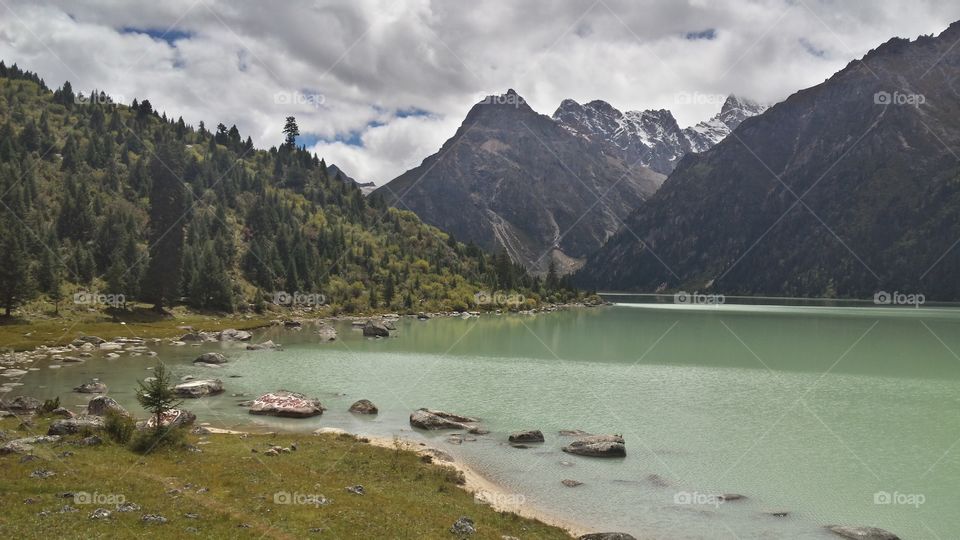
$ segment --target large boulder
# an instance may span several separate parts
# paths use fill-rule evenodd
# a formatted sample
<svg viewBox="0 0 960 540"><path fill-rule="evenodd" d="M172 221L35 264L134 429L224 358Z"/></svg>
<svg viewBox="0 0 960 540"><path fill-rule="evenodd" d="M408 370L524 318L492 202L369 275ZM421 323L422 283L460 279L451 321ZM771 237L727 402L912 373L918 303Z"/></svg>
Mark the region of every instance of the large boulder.
<svg viewBox="0 0 960 540"><path fill-rule="evenodd" d="M389 337L390 331L383 323L382 321L368 320L363 327L363 335L366 337Z"/></svg>
<svg viewBox="0 0 960 540"><path fill-rule="evenodd" d="M0 400L0 409L15 412L33 412L40 409L44 403L38 399L27 396L17 396L8 401Z"/></svg>
<svg viewBox="0 0 960 540"><path fill-rule="evenodd" d="M178 396L186 398L200 398L219 394L224 391L222 380L216 379L200 379L198 380L193 380L179 384L174 387L174 391Z"/></svg>
<svg viewBox="0 0 960 540"><path fill-rule="evenodd" d="M412 426L427 430L450 429L460 429L469 430L475 426L469 425L479 421L473 418L458 415L443 411L421 408L410 414L409 421Z"/></svg>
<svg viewBox="0 0 960 540"><path fill-rule="evenodd" d="M197 418L192 412L180 409L170 409L161 416L161 427L184 427L193 424ZM138 429L154 429L156 426L156 416L151 416L150 418L137 424Z"/></svg>
<svg viewBox="0 0 960 540"><path fill-rule="evenodd" d="M197 357L194 361L196 363L210 364L214 364L218 365L223 364L227 362L227 358L222 353L216 352L207 352Z"/></svg>
<svg viewBox="0 0 960 540"><path fill-rule="evenodd" d="M110 397L106 396L97 396L89 401L87 407L87 414L94 416L106 416L109 411L113 411L124 416L132 416L129 412L120 405L117 401Z"/></svg>
<svg viewBox="0 0 960 540"><path fill-rule="evenodd" d="M250 332L233 329L227 329L220 332L218 336L220 341L248 341L252 338L252 334Z"/></svg>
<svg viewBox="0 0 960 540"><path fill-rule="evenodd" d="M82 384L72 389L76 392L81 393L107 393L107 385L95 378L88 382Z"/></svg>
<svg viewBox="0 0 960 540"><path fill-rule="evenodd" d="M626 533L612 532L606 532L602 533L592 533L579 536L577 540L636 540L634 536Z"/></svg>
<svg viewBox="0 0 960 540"><path fill-rule="evenodd" d="M105 428L105 423L103 417L87 415L72 418L55 420L48 428L48 435L67 435L79 433L85 431L99 431Z"/></svg>
<svg viewBox="0 0 960 540"><path fill-rule="evenodd" d="M524 431L520 431L510 434L508 438L509 442L516 443L541 443L545 441L543 434L540 430L528 430Z"/></svg>
<svg viewBox="0 0 960 540"><path fill-rule="evenodd" d="M265 394L254 400L249 409L250 414L277 416L280 417L303 418L321 415L324 409L318 399L308 398L303 394L281 390Z"/></svg>
<svg viewBox="0 0 960 540"><path fill-rule="evenodd" d="M322 341L332 341L336 340L337 336L336 330L333 326L326 324L322 324L318 326L317 333Z"/></svg>
<svg viewBox="0 0 960 540"><path fill-rule="evenodd" d="M361 399L356 402L349 407L349 412L360 414L364 414L373 415L378 414L378 408L370 401L366 399Z"/></svg>
<svg viewBox="0 0 960 540"><path fill-rule="evenodd" d="M899 540L898 536L886 530L874 527L858 527L834 525L827 525L827 529L837 535L852 540Z"/></svg>
<svg viewBox="0 0 960 540"><path fill-rule="evenodd" d="M626 456L624 439L618 435L592 435L577 439L561 449L568 453L591 457L622 457Z"/></svg>

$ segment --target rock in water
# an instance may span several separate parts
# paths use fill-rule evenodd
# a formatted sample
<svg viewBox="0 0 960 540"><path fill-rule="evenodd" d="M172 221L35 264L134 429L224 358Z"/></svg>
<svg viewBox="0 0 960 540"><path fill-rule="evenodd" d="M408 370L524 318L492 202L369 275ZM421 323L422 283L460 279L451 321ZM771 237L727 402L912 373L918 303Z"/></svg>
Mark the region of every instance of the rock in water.
<svg viewBox="0 0 960 540"><path fill-rule="evenodd" d="M303 394L281 390L265 394L254 400L249 409L249 414L269 415L281 417L304 418L320 415L324 410L319 400L314 398L308 398Z"/></svg>
<svg viewBox="0 0 960 540"><path fill-rule="evenodd" d="M508 438L509 442L522 443L535 443L544 442L544 438L543 433L539 430L527 430L525 431L520 431L510 434Z"/></svg>
<svg viewBox="0 0 960 540"><path fill-rule="evenodd" d="M242 331L234 329L227 329L220 332L218 336L220 341L248 341L253 337L250 333L246 331Z"/></svg>
<svg viewBox="0 0 960 540"><path fill-rule="evenodd" d="M590 457L622 457L626 456L624 439L618 435L592 435L575 440L561 449L565 452Z"/></svg>
<svg viewBox="0 0 960 540"><path fill-rule="evenodd" d="M363 327L363 335L366 337L389 337L389 329L380 321L369 320Z"/></svg>
<svg viewBox="0 0 960 540"><path fill-rule="evenodd" d="M271 339L267 341L262 343L257 344L253 344L247 345L246 349L250 351L269 350L278 350L282 348L279 344L275 344Z"/></svg>
<svg viewBox="0 0 960 540"><path fill-rule="evenodd" d="M463 429L468 430L473 426L467 425L476 422L479 420L442 411L421 408L413 412L410 416L409 421L412 426L427 430L448 429Z"/></svg>
<svg viewBox="0 0 960 540"><path fill-rule="evenodd" d="M326 324L322 324L317 328L317 333L320 337L321 341L332 341L336 340L337 336L337 331L331 326Z"/></svg>
<svg viewBox="0 0 960 540"><path fill-rule="evenodd" d="M90 382L84 383L74 388L74 391L80 393L107 393L107 386L103 383L96 379L92 379Z"/></svg>
<svg viewBox="0 0 960 540"><path fill-rule="evenodd" d="M106 396L97 396L89 401L87 407L87 414L95 416L105 416L110 411L114 411L125 416L131 416L129 412L124 409L117 401L110 397Z"/></svg>
<svg viewBox="0 0 960 540"><path fill-rule="evenodd" d="M857 527L833 525L828 525L826 528L832 532L844 538L852 540L900 540L898 536L888 531L874 527Z"/></svg>
<svg viewBox="0 0 960 540"><path fill-rule="evenodd" d="M365 399L361 399L356 402L349 407L349 412L360 414L366 414L373 415L378 414L378 408L370 401Z"/></svg>
<svg viewBox="0 0 960 540"><path fill-rule="evenodd" d="M201 355L194 360L195 363L214 364L223 364L227 362L227 358L221 353L215 352L208 352Z"/></svg>
<svg viewBox="0 0 960 540"><path fill-rule="evenodd" d="M222 381L218 379L203 379L199 380L194 380L179 384L174 387L174 391L178 396L188 398L200 398L219 394L224 391Z"/></svg>
<svg viewBox="0 0 960 540"><path fill-rule="evenodd" d="M626 533L612 532L607 532L603 533L592 533L580 536L577 540L637 540L631 535Z"/></svg>
<svg viewBox="0 0 960 540"><path fill-rule="evenodd" d="M84 431L98 431L104 429L105 425L103 418L98 416L91 416L87 415L68 419L62 419L54 421L48 429L48 435L66 435L75 434Z"/></svg>

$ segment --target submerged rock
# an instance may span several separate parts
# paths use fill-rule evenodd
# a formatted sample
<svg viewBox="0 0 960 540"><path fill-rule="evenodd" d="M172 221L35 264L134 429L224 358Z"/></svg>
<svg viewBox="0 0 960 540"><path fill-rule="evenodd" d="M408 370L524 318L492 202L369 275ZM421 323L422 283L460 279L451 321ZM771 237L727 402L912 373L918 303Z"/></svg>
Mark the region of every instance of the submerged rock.
<svg viewBox="0 0 960 540"><path fill-rule="evenodd" d="M281 417L304 418L320 415L324 410L319 400L314 398L308 398L303 394L281 390L265 394L254 400L249 409L250 414L268 415Z"/></svg>
<svg viewBox="0 0 960 540"><path fill-rule="evenodd" d="M841 537L853 540L900 540L898 536L886 530L874 527L857 527L834 525L827 525L826 529Z"/></svg>
<svg viewBox="0 0 960 540"><path fill-rule="evenodd" d="M545 441L543 434L540 430L528 430L524 431L520 431L510 434L508 438L509 442L516 443L539 443Z"/></svg>
<svg viewBox="0 0 960 540"><path fill-rule="evenodd" d="M250 332L233 329L225 329L219 333L218 338L221 341L248 341L252 338L252 334Z"/></svg>
<svg viewBox="0 0 960 540"><path fill-rule="evenodd" d="M356 402L349 407L349 412L360 414L366 414L373 415L378 414L378 408L370 401L366 399L361 399Z"/></svg>
<svg viewBox="0 0 960 540"><path fill-rule="evenodd" d="M224 390L222 381L218 379L201 379L199 380L194 380L179 384L174 387L174 391L178 396L188 398L199 398L221 394Z"/></svg>
<svg viewBox="0 0 960 540"><path fill-rule="evenodd" d="M593 435L580 438L563 447L562 450L568 453L590 457L622 457L626 456L624 439L618 435Z"/></svg>
<svg viewBox="0 0 960 540"><path fill-rule="evenodd" d="M253 344L247 345L246 349L250 351L269 350L278 350L283 348L280 345L275 343L271 340L261 343L257 344Z"/></svg>
<svg viewBox="0 0 960 540"><path fill-rule="evenodd" d="M90 382L84 383L72 389L76 392L81 393L107 393L107 388L106 384L102 383L97 379L92 379Z"/></svg>
<svg viewBox="0 0 960 540"><path fill-rule="evenodd" d="M326 324L322 324L317 328L317 333L320 337L321 341L332 341L336 340L337 336L336 330L331 326Z"/></svg>
<svg viewBox="0 0 960 540"><path fill-rule="evenodd" d="M637 540L631 535L626 533L612 532L607 532L603 533L592 533L579 536L577 540Z"/></svg>
<svg viewBox="0 0 960 540"><path fill-rule="evenodd" d="M214 364L218 365L220 364L224 364L227 362L227 358L222 353L216 352L207 352L197 357L193 363Z"/></svg>
<svg viewBox="0 0 960 540"><path fill-rule="evenodd" d="M427 430L448 429L463 429L468 430L472 427L469 424L479 421L473 418L458 415L442 411L422 408L411 413L409 421L412 426Z"/></svg>
<svg viewBox="0 0 960 540"><path fill-rule="evenodd" d="M571 479L565 479L560 482L565 486L568 487L577 487L583 485L583 483L579 481Z"/></svg>
<svg viewBox="0 0 960 540"><path fill-rule="evenodd" d="M391 331L380 321L368 320L363 327L363 335L366 337L389 337Z"/></svg>

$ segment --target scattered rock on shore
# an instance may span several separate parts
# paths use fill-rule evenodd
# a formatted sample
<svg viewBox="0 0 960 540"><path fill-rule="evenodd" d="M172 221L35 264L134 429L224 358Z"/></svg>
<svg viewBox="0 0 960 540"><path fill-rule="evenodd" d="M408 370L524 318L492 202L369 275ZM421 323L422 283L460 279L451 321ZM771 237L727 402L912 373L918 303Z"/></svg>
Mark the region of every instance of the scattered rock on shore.
<svg viewBox="0 0 960 540"><path fill-rule="evenodd" d="M250 332L233 329L225 329L218 334L218 339L221 341L248 341L252 338L252 334Z"/></svg>
<svg viewBox="0 0 960 540"><path fill-rule="evenodd" d="M265 394L253 401L249 410L250 414L269 415L281 417L303 418L321 415L324 409L318 399L308 398L303 394L281 390Z"/></svg>
<svg viewBox="0 0 960 540"><path fill-rule="evenodd" d="M87 403L87 414L95 416L105 416L110 411L114 411L125 416L131 416L129 412L124 409L117 401L110 397L106 396L96 396Z"/></svg>
<svg viewBox="0 0 960 540"><path fill-rule="evenodd" d="M98 431L104 429L105 425L103 417L86 415L73 418L56 420L49 426L48 435L64 435L75 434L84 431Z"/></svg>
<svg viewBox="0 0 960 540"><path fill-rule="evenodd" d="M412 426L427 430L448 429L464 429L469 430L471 426L467 424L476 423L477 419L466 417L443 411L422 408L411 413L409 421Z"/></svg>
<svg viewBox="0 0 960 540"><path fill-rule="evenodd" d="M179 384L174 387L174 391L178 396L188 398L200 398L214 395L222 393L224 390L221 379L201 379L199 380L194 380Z"/></svg>
<svg viewBox="0 0 960 540"><path fill-rule="evenodd" d="M626 533L610 532L606 532L604 533L592 533L584 535L578 537L578 540L637 540L631 535Z"/></svg>
<svg viewBox="0 0 960 540"><path fill-rule="evenodd" d="M45 436L36 436L13 440L6 443L0 449L0 454L27 454L32 452L34 445L40 444L53 443L60 441L61 437L58 435L49 435Z"/></svg>
<svg viewBox="0 0 960 540"><path fill-rule="evenodd" d="M841 537L853 540L900 540L898 536L886 530L874 527L858 527L834 525L827 525L826 529Z"/></svg>
<svg viewBox="0 0 960 540"><path fill-rule="evenodd" d="M209 352L202 354L195 359L193 363L214 364L218 365L220 364L224 364L227 362L227 358L222 353L216 352Z"/></svg>
<svg viewBox="0 0 960 540"><path fill-rule="evenodd" d="M543 434L540 430L528 430L524 431L520 431L510 434L508 438L509 442L514 443L540 443L545 441Z"/></svg>
<svg viewBox="0 0 960 540"><path fill-rule="evenodd" d="M195 422L197 416L189 411L178 409L169 409L161 418L161 427L180 427L189 425ZM152 429L156 428L156 417L152 416L145 421L137 423L137 427L141 429Z"/></svg>
<svg viewBox="0 0 960 540"><path fill-rule="evenodd" d="M35 398L27 396L18 396L9 401L4 401L0 400L0 408L7 411L24 412L32 412L42 408L42 402Z"/></svg>
<svg viewBox="0 0 960 540"><path fill-rule="evenodd" d="M356 402L349 407L349 412L360 414L364 414L373 415L378 414L378 408L370 401L366 399L361 399Z"/></svg>
<svg viewBox="0 0 960 540"><path fill-rule="evenodd" d="M588 457L622 457L626 456L624 439L618 435L592 435L590 436L582 437L572 442L561 449L565 452Z"/></svg>

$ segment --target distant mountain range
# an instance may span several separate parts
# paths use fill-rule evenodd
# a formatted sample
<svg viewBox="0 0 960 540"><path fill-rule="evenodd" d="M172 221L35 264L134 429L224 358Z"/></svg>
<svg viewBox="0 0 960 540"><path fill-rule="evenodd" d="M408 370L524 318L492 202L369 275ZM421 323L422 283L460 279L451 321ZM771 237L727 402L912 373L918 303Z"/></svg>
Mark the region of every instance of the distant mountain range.
<svg viewBox="0 0 960 540"><path fill-rule="evenodd" d="M731 95L716 118L682 130L668 110L622 113L602 100L583 105L565 99L552 118L534 112L514 90L499 96L490 96L473 107L457 133L434 155L379 190L391 204L414 211L425 221L490 250L505 249L513 260L536 272L545 272L553 260L561 273L578 269L587 257L622 227L622 220L658 189L666 175L685 154L711 147L749 116L762 112L766 107Z"/></svg>
<svg viewBox="0 0 960 540"><path fill-rule="evenodd" d="M572 133L609 142L621 151L623 159L629 164L638 163L662 174L670 174L684 155L693 152L703 152L721 141L745 119L762 113L767 107L750 100L731 95L724 102L720 112L711 119L681 130L671 111L665 109L621 112L605 101L597 100L582 105L573 100L564 100L552 117Z"/></svg>
<svg viewBox="0 0 960 540"><path fill-rule="evenodd" d="M500 96L490 96L473 107L454 136L419 166L407 172L377 190L393 206L414 211L423 220L489 250L506 250L510 257L533 271L545 272L553 260L561 272L574 270L622 226L622 220L658 189L665 177L642 165L627 163L622 152L603 139L578 136L551 118L533 111L522 97L512 90Z"/></svg>
<svg viewBox="0 0 960 540"><path fill-rule="evenodd" d="M328 175L333 178L339 177L342 181L353 184L360 188L363 194L367 195L376 189L375 183L371 182L365 182L361 183L348 175L341 169L334 164L331 164L327 166Z"/></svg>
<svg viewBox="0 0 960 540"><path fill-rule="evenodd" d="M683 157L661 189L626 220L626 226L590 258L575 280L585 286L611 290L712 290L726 293L866 297L881 291L925 294L928 299L960 299L960 174L960 101L955 81L960 63L960 23L955 23L938 36L924 36L914 41L895 37L848 66L823 83L797 93L758 116L744 120L732 134L708 151Z"/></svg>

